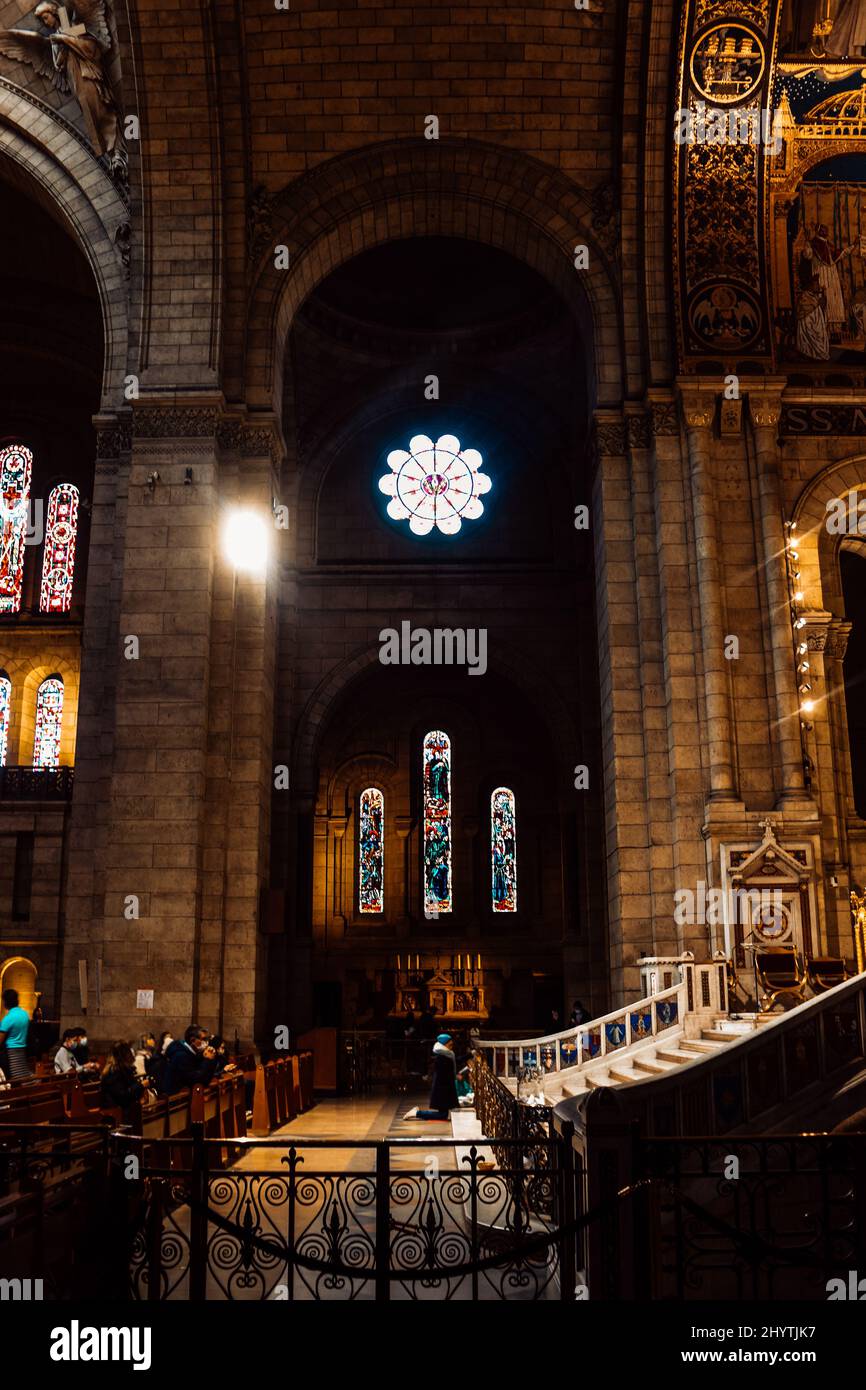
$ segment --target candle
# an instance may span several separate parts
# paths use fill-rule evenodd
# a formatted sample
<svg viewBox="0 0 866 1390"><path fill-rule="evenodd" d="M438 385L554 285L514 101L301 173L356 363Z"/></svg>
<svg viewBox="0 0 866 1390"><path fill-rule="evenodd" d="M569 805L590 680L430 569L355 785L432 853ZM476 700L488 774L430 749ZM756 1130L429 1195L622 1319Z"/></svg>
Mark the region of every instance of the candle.
<svg viewBox="0 0 866 1390"><path fill-rule="evenodd" d="M397 958L397 969L398 975L400 972L400 956L398 953Z"/></svg>
<svg viewBox="0 0 866 1390"><path fill-rule="evenodd" d="M480 972L481 968L481 961L480 952L477 956L477 967L476 967Z"/></svg>

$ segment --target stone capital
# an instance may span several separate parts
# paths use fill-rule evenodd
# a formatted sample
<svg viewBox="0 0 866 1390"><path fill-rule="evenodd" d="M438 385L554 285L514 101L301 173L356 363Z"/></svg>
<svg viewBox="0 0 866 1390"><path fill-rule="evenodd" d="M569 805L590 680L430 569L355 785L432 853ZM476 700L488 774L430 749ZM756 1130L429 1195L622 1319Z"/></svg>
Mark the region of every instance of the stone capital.
<svg viewBox="0 0 866 1390"><path fill-rule="evenodd" d="M708 429L712 424L715 413L717 396L722 388L722 380L715 378L709 380L699 377L682 377L677 380L683 417L689 430Z"/></svg>
<svg viewBox="0 0 866 1390"><path fill-rule="evenodd" d="M825 652L828 657L842 661L846 654L848 642L853 625L851 622L835 618L828 625Z"/></svg>
<svg viewBox="0 0 866 1390"><path fill-rule="evenodd" d="M809 652L824 652L827 645L828 632L834 617L830 612L822 610L805 611L800 615L805 621L805 627L799 630L800 640L806 641Z"/></svg>
<svg viewBox="0 0 866 1390"><path fill-rule="evenodd" d="M777 429L782 414L782 394L787 384L786 378L763 378L753 384L746 378L744 383L747 391L750 415L755 429Z"/></svg>

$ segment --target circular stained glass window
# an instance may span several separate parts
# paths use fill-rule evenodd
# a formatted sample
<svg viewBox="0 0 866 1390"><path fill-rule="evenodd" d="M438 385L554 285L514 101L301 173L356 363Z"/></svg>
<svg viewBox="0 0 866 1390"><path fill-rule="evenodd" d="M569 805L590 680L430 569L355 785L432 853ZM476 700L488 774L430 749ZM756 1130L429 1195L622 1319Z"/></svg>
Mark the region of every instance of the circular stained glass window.
<svg viewBox="0 0 866 1390"><path fill-rule="evenodd" d="M379 489L391 499L387 507L388 516L397 521L408 520L410 528L417 535L426 535L435 527L444 534L453 535L460 531L464 519L478 519L484 510L480 497L492 487L491 478L481 471L482 457L477 449L463 449L455 435L442 435L434 442L426 435L416 435L409 442L408 450L393 450L387 457L389 471L379 481Z"/></svg>

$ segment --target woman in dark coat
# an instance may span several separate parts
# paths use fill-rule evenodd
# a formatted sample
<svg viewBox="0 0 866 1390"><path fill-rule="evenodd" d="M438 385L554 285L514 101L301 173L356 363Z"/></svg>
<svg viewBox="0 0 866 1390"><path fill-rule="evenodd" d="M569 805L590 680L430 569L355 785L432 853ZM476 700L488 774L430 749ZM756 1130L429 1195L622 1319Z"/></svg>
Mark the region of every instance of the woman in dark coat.
<svg viewBox="0 0 866 1390"><path fill-rule="evenodd" d="M450 1035L444 1033L439 1035L433 1049L433 1081L430 1099L430 1108L425 1110L415 1107L405 1115L404 1119L436 1120L441 1121L448 1120L450 1109L457 1109L459 1104L456 1085L457 1071L456 1059L453 1050L453 1040Z"/></svg>
<svg viewBox="0 0 866 1390"><path fill-rule="evenodd" d="M136 1072L134 1054L130 1045L125 1042L118 1042L112 1048L108 1059L103 1069L101 1080L101 1103L106 1108L121 1110L123 1120L127 1121L134 1105L142 1099L145 1093L146 1083Z"/></svg>

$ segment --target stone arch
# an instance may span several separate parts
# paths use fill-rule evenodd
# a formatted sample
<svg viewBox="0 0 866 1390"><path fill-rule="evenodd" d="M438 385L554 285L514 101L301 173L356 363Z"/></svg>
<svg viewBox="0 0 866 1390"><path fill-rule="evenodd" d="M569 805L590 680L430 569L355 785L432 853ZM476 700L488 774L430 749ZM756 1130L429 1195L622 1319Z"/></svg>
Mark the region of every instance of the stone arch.
<svg viewBox="0 0 866 1390"><path fill-rule="evenodd" d="M13 84L0 79L0 174L62 224L84 255L95 278L103 319L104 353L102 392L102 409L115 409L124 405L123 389L128 347L128 301L126 273L115 239L118 229L129 223L129 212L120 193L83 138L48 107L23 96Z"/></svg>
<svg viewBox="0 0 866 1390"><path fill-rule="evenodd" d="M0 963L0 993L7 988L14 988L19 992L19 1005L31 1014L35 1005L36 987L38 979L38 966L26 956L11 956Z"/></svg>
<svg viewBox="0 0 866 1390"><path fill-rule="evenodd" d="M848 500L855 491L866 503L866 454L860 454L830 463L810 481L799 497L790 518L796 523L797 547L802 588L807 609L830 612L837 617L844 616L839 564L839 553L842 548L860 548L866 538L831 533L827 528L827 503L838 498Z"/></svg>
<svg viewBox="0 0 866 1390"><path fill-rule="evenodd" d="M16 726L18 741L18 759L21 765L28 766L32 763L34 749L37 695L42 683L50 677L57 676L63 681L63 702L60 747L61 765L73 765L77 723L79 687L78 673L65 654L59 653L52 657L43 657L31 664L29 670L23 670L19 676L18 707ZM13 685L13 700L16 693Z"/></svg>
<svg viewBox="0 0 866 1390"><path fill-rule="evenodd" d="M378 645L369 645L333 668L312 694L300 716L295 738L293 784L302 800L315 796L315 761L319 739L335 702L350 684L379 663ZM569 753L576 745L576 734L571 716L561 699L547 684L533 676L531 663L512 647L509 659L490 659L488 669L509 680L546 719L551 739L557 751L556 764L560 771L559 797L566 796L571 785Z"/></svg>
<svg viewBox="0 0 866 1390"><path fill-rule="evenodd" d="M398 774L398 770L393 760L384 753L365 753L348 758L337 764L323 779L322 787L329 809L341 804L341 798L345 798L354 783L377 787L387 799L392 795Z"/></svg>
<svg viewBox="0 0 866 1390"><path fill-rule="evenodd" d="M589 351L587 399L600 405L621 401L623 372L619 306L615 286L611 223L606 209L562 174L529 157L478 142L405 140L368 147L325 162L274 199L257 235L257 270L251 298L245 353L246 399L251 407L281 412L280 390L285 350L293 314L309 293L337 267L366 249L406 236L439 235L479 241L511 254L541 274L569 305L584 330ZM288 246L290 270L274 269L273 246ZM574 268L574 246L589 247L589 268L582 272Z"/></svg>

